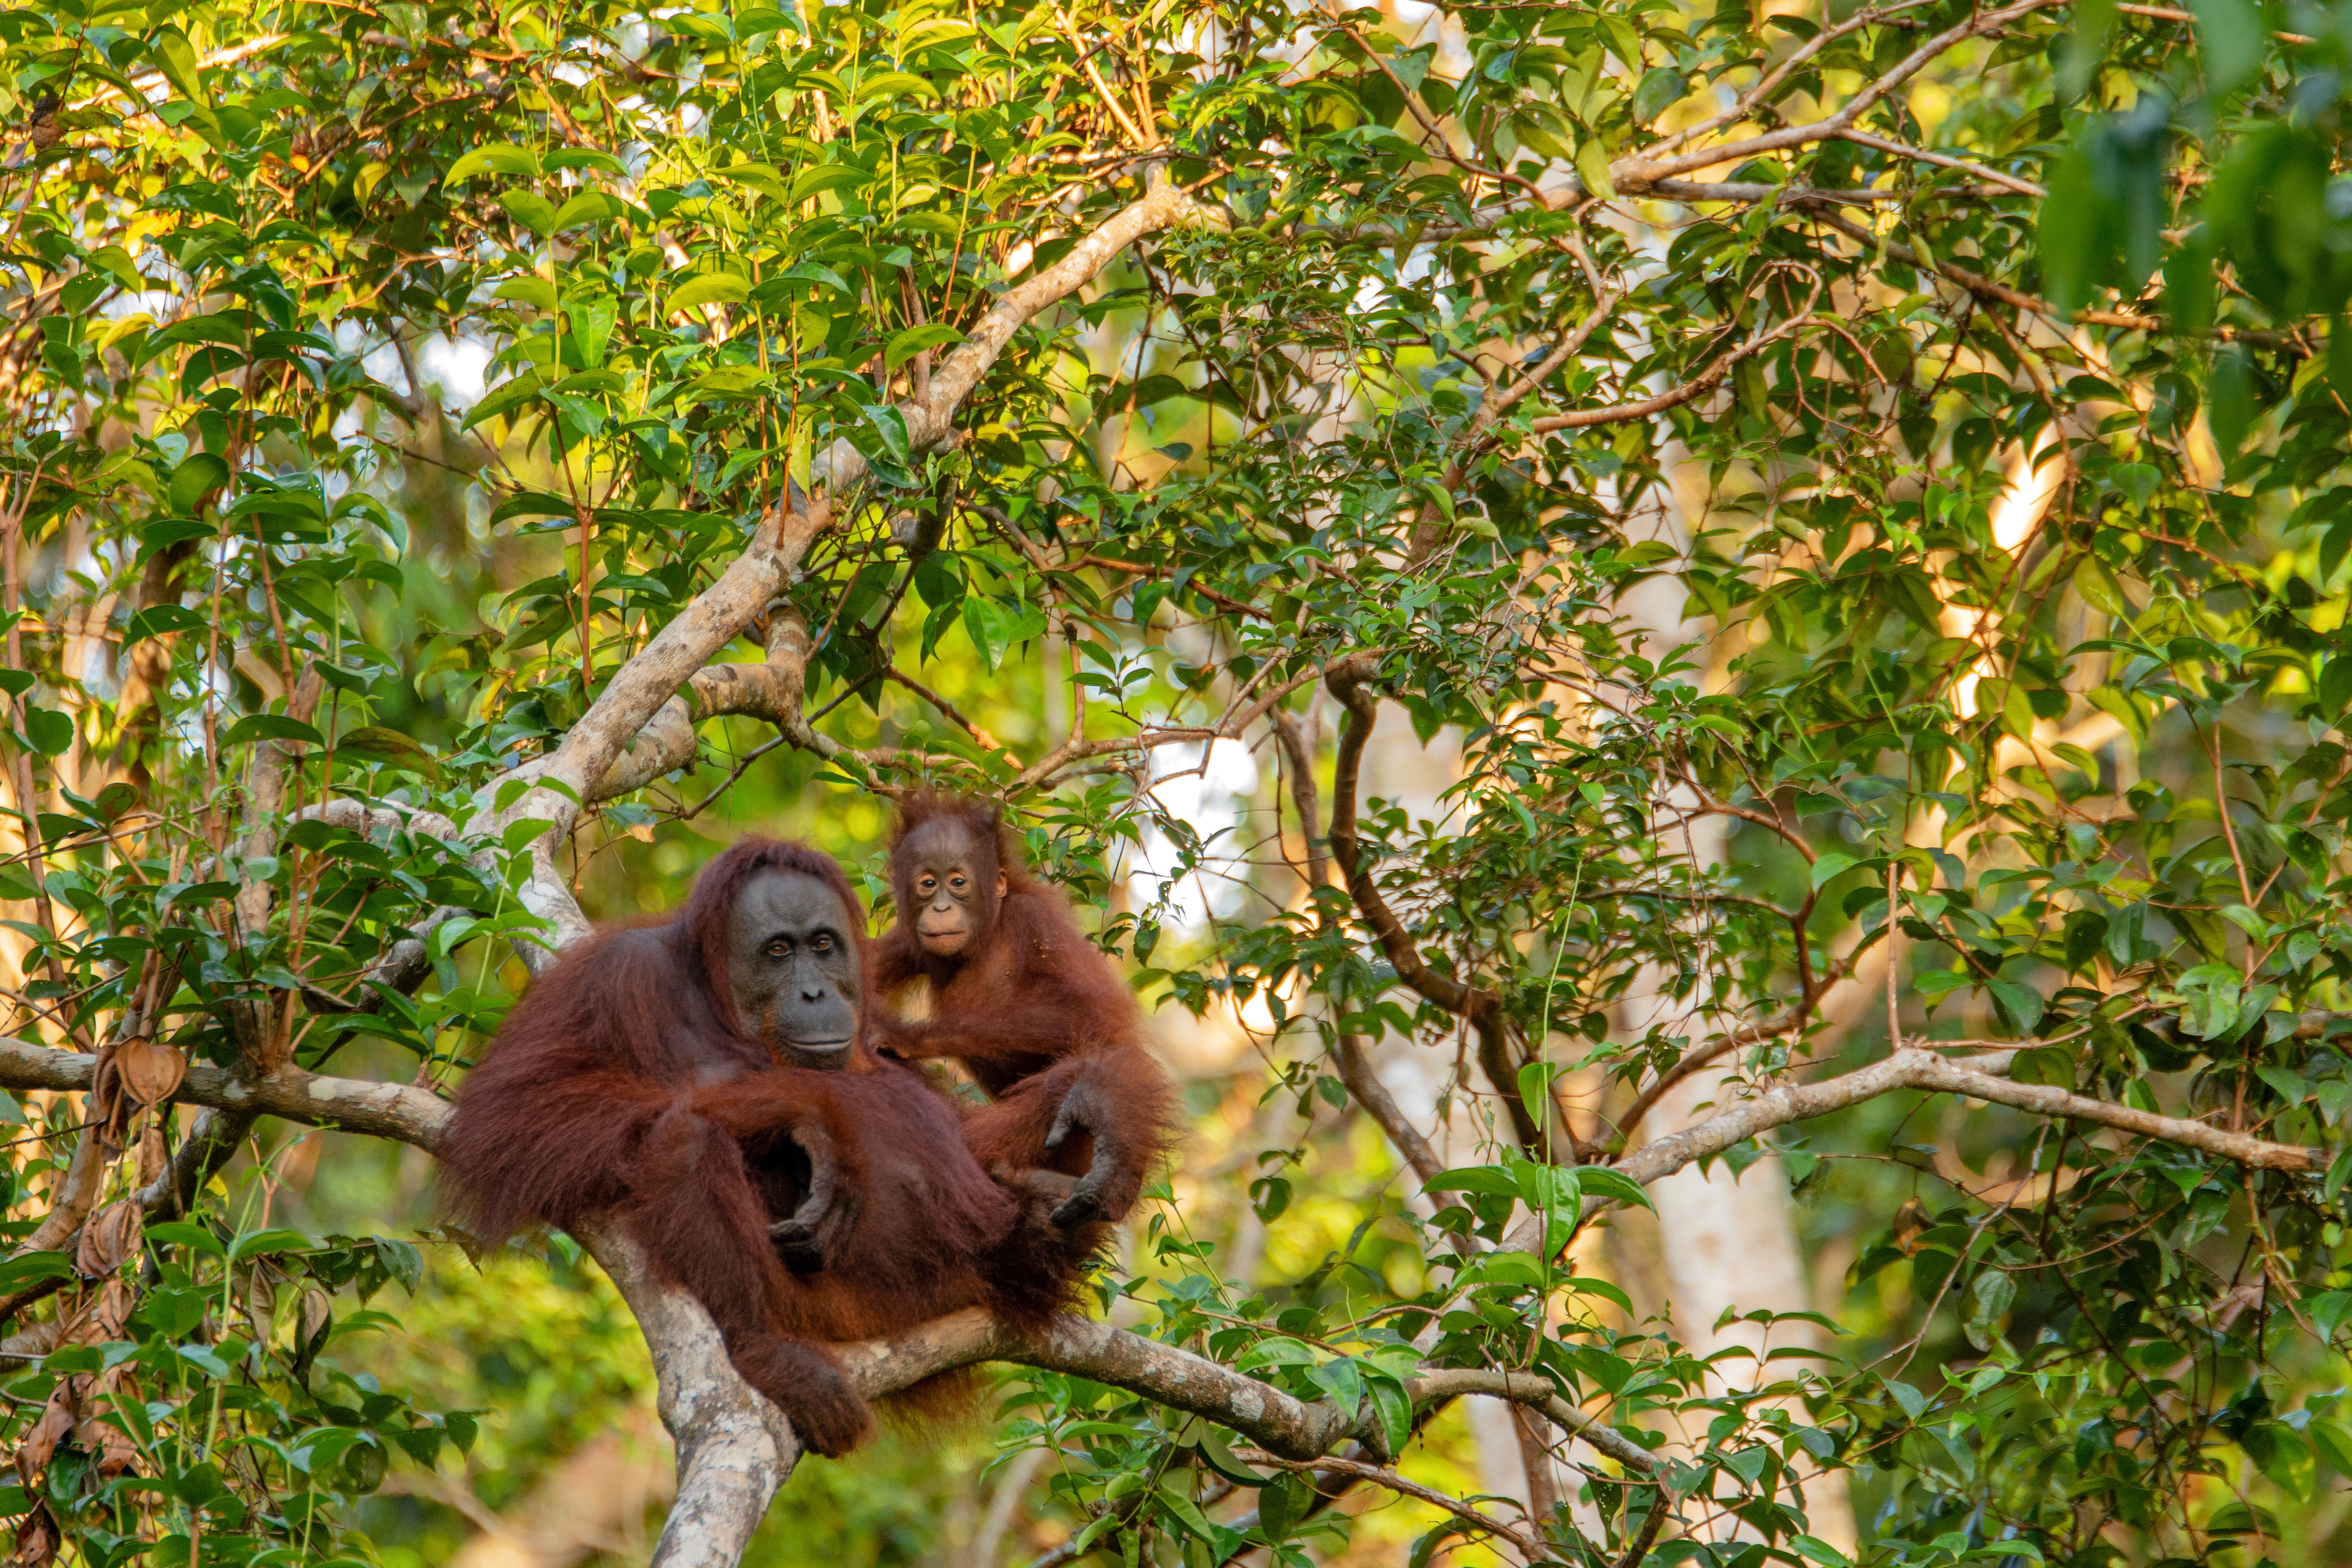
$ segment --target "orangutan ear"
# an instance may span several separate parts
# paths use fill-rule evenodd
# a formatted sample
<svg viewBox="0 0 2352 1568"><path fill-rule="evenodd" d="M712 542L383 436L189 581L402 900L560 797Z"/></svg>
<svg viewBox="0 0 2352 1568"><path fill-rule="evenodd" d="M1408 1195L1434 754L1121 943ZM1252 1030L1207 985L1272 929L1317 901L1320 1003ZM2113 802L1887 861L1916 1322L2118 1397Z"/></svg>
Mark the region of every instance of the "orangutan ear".
<svg viewBox="0 0 2352 1568"><path fill-rule="evenodd" d="M996 877L995 898L1000 902L1006 896L1008 883L1005 873L1000 869Z"/></svg>

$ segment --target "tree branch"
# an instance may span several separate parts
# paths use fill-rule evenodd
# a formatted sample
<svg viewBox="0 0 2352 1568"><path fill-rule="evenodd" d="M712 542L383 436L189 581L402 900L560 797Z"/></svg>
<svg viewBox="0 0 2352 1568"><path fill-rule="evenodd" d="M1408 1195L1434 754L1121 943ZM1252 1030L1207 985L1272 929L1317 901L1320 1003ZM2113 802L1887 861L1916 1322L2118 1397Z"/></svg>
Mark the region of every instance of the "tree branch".
<svg viewBox="0 0 2352 1568"><path fill-rule="evenodd" d="M2189 1147L2262 1169L2313 1174L2325 1168L2329 1155L2325 1149L2281 1144L2213 1127L2206 1123L2162 1115L2043 1085L2015 1084L2003 1077L2024 1045L2004 1049L1963 1062L1948 1059L1925 1047L1906 1046L1860 1070L1820 1082L1777 1085L1707 1120L1644 1145L1616 1160L1612 1167L1643 1186L1689 1165L1782 1125L1822 1116L1892 1092L1907 1089L1958 1093L2053 1117L2084 1121ZM1542 1246L1542 1216L1529 1216L1505 1237L1506 1249L1533 1252Z"/></svg>
<svg viewBox="0 0 2352 1568"><path fill-rule="evenodd" d="M1377 720L1378 699L1362 683L1371 666L1369 661L1333 670L1326 685L1346 711L1336 759L1329 844L1350 897L1402 981L1420 996L1466 1019L1477 1036L1480 1067L1508 1113L1522 1147L1539 1151L1546 1144L1544 1130L1516 1093L1517 1064L1512 1058L1509 1027L1498 995L1433 969L1380 890L1365 861L1357 824L1357 799L1362 755Z"/></svg>
<svg viewBox="0 0 2352 1568"><path fill-rule="evenodd" d="M1404 1479L1392 1469L1337 1458L1324 1458L1302 1461L1288 1460L1245 1448L1235 1451L1235 1458L1295 1471L1326 1471L1344 1475L1352 1479L1366 1480L1430 1504L1453 1514L1475 1529L1507 1541L1530 1563L1542 1562L1552 1554L1540 1550L1522 1533L1454 1497Z"/></svg>
<svg viewBox="0 0 2352 1568"><path fill-rule="evenodd" d="M1358 1035L1341 1030L1335 1035L1332 1052L1343 1086L1385 1134L1424 1186L1445 1169L1429 1143L1406 1117L1371 1066ZM1318 804L1308 748L1294 716L1275 708L1269 716L1280 747L1307 858L1307 882L1311 894L1329 884L1330 854L1320 831Z"/></svg>
<svg viewBox="0 0 2352 1568"><path fill-rule="evenodd" d="M1610 166L1610 179L1622 193L1644 193L1664 179L1843 136L1866 111L1946 52L1969 39L1999 30L2034 13L2059 5L2063 0L2024 0L2019 5L1979 13L1930 38L1868 84L1835 113L1817 121L1786 127L1752 137L1665 158L1634 156L1615 160Z"/></svg>

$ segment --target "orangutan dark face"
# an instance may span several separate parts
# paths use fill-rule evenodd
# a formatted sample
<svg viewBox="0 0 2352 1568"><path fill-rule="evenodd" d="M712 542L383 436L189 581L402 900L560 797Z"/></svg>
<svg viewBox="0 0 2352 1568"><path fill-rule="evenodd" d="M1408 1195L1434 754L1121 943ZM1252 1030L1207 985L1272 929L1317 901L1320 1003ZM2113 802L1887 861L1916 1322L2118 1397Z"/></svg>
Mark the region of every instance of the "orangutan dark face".
<svg viewBox="0 0 2352 1568"><path fill-rule="evenodd" d="M834 891L816 877L789 872L767 872L746 883L734 906L729 936L729 983L738 1018L745 1028L764 1040L781 1061L805 1068L837 1069L848 1065L858 1029L863 978L852 917Z"/></svg>

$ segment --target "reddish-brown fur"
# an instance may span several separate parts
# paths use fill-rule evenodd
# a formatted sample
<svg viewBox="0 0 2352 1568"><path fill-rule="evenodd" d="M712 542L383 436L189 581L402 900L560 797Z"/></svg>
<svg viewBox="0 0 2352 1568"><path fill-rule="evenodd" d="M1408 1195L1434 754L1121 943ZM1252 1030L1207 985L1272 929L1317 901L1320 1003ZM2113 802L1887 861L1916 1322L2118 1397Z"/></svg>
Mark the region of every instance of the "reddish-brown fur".
<svg viewBox="0 0 2352 1568"><path fill-rule="evenodd" d="M863 911L835 863L805 846L748 838L714 860L669 921L600 934L541 977L509 1017L491 1053L467 1079L441 1152L464 1219L492 1239L539 1222L562 1228L612 1209L660 1275L699 1298L721 1330L738 1369L785 1412L811 1448L838 1455L866 1434L871 1416L822 1343L892 1334L949 1312L979 1304L1033 1325L1062 1307L1107 1227L1050 1225L1042 1202L991 1178L1027 1141L997 1105L965 1115L918 1070L876 1056L863 1021L848 1069L828 1071L779 1064L765 1044L736 1026L725 977L726 922L746 879L777 870L824 880L855 923ZM814 1126L830 1136L845 1186L863 1204L837 1252L815 1273L797 1274L783 1267L767 1228L802 1201L809 1170L792 1133ZM859 936L860 958L868 977L864 1019L874 1017L870 950Z"/></svg>
<svg viewBox="0 0 2352 1568"><path fill-rule="evenodd" d="M919 979L929 983L929 1017L919 1024L877 1014L882 1051L905 1060L951 1058L991 1096L997 1119L973 1130L970 1140L982 1163L1082 1175L1093 1158L1092 1139L1075 1135L1050 1151L1045 1143L1070 1088L1084 1082L1111 1115L1118 1174L1102 1194L1104 1214L1117 1219L1138 1200L1145 1176L1172 1141L1177 1105L1169 1078L1143 1046L1141 1012L1129 987L1078 929L1060 892L1028 873L998 809L970 800L925 791L904 800L893 835L890 872L898 920L875 946L875 977L881 998L898 997ZM961 953L950 958L927 953L913 934L915 900L905 841L917 829L941 818L961 825L975 853L982 925ZM999 872L1005 884L1001 900L993 891Z"/></svg>

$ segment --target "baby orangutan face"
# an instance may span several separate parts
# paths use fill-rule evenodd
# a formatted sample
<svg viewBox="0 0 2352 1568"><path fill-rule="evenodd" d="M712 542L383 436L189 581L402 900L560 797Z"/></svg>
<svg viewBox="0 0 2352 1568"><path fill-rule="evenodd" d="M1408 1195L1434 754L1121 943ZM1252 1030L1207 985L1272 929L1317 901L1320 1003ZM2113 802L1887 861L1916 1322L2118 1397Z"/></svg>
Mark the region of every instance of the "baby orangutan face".
<svg viewBox="0 0 2352 1568"><path fill-rule="evenodd" d="M858 1029L863 977L850 915L831 887L814 876L769 870L745 883L731 913L728 953L730 989L738 1018L785 1064L825 1071L847 1066Z"/></svg>
<svg viewBox="0 0 2352 1568"><path fill-rule="evenodd" d="M985 936L1007 883L996 864L993 848L960 821L943 817L922 823L901 842L897 852L906 868L903 883L908 903L900 917L913 920L916 936L925 952L939 958L962 956Z"/></svg>

